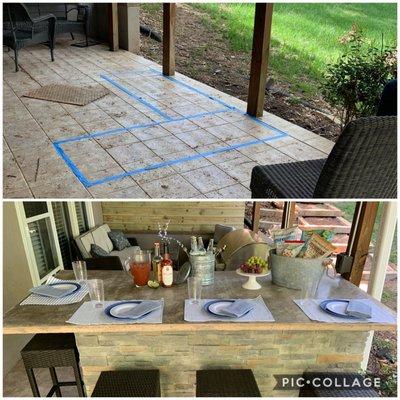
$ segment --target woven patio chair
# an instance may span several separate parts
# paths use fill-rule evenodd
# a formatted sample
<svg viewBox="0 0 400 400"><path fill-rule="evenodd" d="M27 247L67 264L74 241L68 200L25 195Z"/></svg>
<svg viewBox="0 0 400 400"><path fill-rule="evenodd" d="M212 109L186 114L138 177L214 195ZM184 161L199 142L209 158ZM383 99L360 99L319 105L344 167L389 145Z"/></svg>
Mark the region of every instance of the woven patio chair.
<svg viewBox="0 0 400 400"><path fill-rule="evenodd" d="M329 388L317 385L313 386L312 383L313 379L317 377L322 380L326 378L334 380L336 378L340 381L346 379L346 383L352 382L357 378L359 382L362 382L363 376L356 373L340 373L326 372L322 373L314 372L307 372L302 375L305 381L304 385L299 392L299 397L379 397L379 393L372 388L366 387L359 387L349 388L345 387L341 388Z"/></svg>
<svg viewBox="0 0 400 400"><path fill-rule="evenodd" d="M27 9L22 3L5 3L3 6L3 45L4 45L14 50L15 71L19 71L18 60L18 51L24 47L34 44L48 43L50 49L51 61L55 61L53 56L56 18L53 14L49 14L32 18Z"/></svg>
<svg viewBox="0 0 400 400"><path fill-rule="evenodd" d="M63 386L77 386L79 397L85 397L84 388L79 366L79 354L76 346L74 334L36 334L21 351L21 355L26 371L32 391L34 397L42 397L40 393L34 373L34 368L48 368L49 370L53 385L46 397L50 397L55 393L57 397L61 397L61 392L60 388ZM59 382L56 373L55 367L72 367L74 372L75 378L75 382Z"/></svg>
<svg viewBox="0 0 400 400"><path fill-rule="evenodd" d="M219 370L200 370L196 371L196 397L262 397L260 392L253 374L252 370L248 369L223 369Z"/></svg>
<svg viewBox="0 0 400 400"><path fill-rule="evenodd" d="M145 397L161 397L160 386L160 375L158 370L123 370L119 371L102 371L94 389L91 397Z"/></svg>
<svg viewBox="0 0 400 400"><path fill-rule="evenodd" d="M84 46L78 46L81 47L88 47L89 43L88 32L89 34L90 12L91 7L87 4L55 3L26 3L25 5L32 17L34 17L49 14L55 15L57 19L55 33L57 37L59 34L68 33L71 35L72 40L74 40L74 33L79 33L85 36Z"/></svg>
<svg viewBox="0 0 400 400"><path fill-rule="evenodd" d="M251 184L252 198L397 198L397 116L374 116L361 118L348 124L338 139L327 159L322 159L306 161L254 167L252 171Z"/></svg>

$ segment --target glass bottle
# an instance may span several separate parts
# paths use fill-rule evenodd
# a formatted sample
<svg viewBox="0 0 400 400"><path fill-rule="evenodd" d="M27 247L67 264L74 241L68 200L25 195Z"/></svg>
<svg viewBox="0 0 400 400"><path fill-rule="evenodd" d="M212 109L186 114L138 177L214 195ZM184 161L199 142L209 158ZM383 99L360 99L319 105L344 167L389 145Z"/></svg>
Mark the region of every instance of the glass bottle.
<svg viewBox="0 0 400 400"><path fill-rule="evenodd" d="M159 282L161 285L162 281L162 261L163 259L160 254L160 243L156 242L155 244L154 242L154 255L152 260L152 264L153 278Z"/></svg>
<svg viewBox="0 0 400 400"><path fill-rule="evenodd" d="M192 236L191 239L191 247L190 254L196 254L198 253L198 249L197 240L196 236Z"/></svg>
<svg viewBox="0 0 400 400"><path fill-rule="evenodd" d="M204 245L202 237L198 237L198 251L202 253L206 251Z"/></svg>
<svg viewBox="0 0 400 400"><path fill-rule="evenodd" d="M208 242L207 252L213 252L214 250L214 239L210 239L209 244Z"/></svg>
<svg viewBox="0 0 400 400"><path fill-rule="evenodd" d="M170 257L168 245L164 243L164 253L162 263L162 286L167 288L172 286L173 280L173 265L172 261Z"/></svg>

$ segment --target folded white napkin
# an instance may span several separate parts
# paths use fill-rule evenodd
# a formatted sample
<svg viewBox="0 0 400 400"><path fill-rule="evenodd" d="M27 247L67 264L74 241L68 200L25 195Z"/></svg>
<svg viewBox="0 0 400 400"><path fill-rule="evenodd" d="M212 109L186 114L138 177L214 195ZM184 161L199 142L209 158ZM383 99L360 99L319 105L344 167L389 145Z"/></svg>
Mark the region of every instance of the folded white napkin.
<svg viewBox="0 0 400 400"><path fill-rule="evenodd" d="M39 295L47 297L56 298L61 298L70 294L75 290L70 290L66 291L50 285L40 285L42 286L35 287L30 289L29 292Z"/></svg>
<svg viewBox="0 0 400 400"><path fill-rule="evenodd" d="M144 301L135 307L134 307L119 311L118 313L118 317L129 318L136 319L157 309L161 308L161 304L151 301Z"/></svg>
<svg viewBox="0 0 400 400"><path fill-rule="evenodd" d="M346 309L346 313L351 316L363 319L367 319L371 318L371 306L364 301L359 299L353 299L351 300L350 300Z"/></svg>
<svg viewBox="0 0 400 400"><path fill-rule="evenodd" d="M237 299L228 306L220 310L220 312L230 317L234 317L239 318L254 308L253 304L246 300Z"/></svg>

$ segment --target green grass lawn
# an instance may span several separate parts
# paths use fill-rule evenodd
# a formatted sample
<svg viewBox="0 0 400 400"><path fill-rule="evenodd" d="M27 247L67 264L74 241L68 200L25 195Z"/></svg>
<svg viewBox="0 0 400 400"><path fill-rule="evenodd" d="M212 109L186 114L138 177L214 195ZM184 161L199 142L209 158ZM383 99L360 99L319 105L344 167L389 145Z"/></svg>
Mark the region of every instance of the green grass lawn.
<svg viewBox="0 0 400 400"><path fill-rule="evenodd" d="M337 202L333 204L344 212L343 217L349 221L352 221L355 209L355 202ZM382 214L382 203L380 203L378 207L377 217L375 222L371 240L374 245L376 244L376 241L380 223ZM397 265L397 229L394 235L390 257L389 261Z"/></svg>
<svg viewBox="0 0 400 400"><path fill-rule="evenodd" d="M370 42L380 46L384 31L384 43L391 45L396 44L397 16L397 5L388 3L340 4L291 4L276 3L274 7L270 64L272 73L276 78L292 85L293 89L302 91L307 95L315 95L318 91L319 84L322 80L327 63L335 61L342 52L343 48L338 39L348 32L354 22L364 32L366 37ZM254 4L233 4L203 3L193 5L208 12L216 29L223 30L224 34L229 40L232 50L251 51L254 13Z"/></svg>

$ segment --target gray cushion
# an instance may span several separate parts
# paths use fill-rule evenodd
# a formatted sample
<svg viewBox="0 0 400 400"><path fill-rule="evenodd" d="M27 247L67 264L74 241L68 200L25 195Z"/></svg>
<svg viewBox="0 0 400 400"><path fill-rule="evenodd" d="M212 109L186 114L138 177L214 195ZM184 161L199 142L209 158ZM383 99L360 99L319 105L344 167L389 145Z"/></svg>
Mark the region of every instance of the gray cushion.
<svg viewBox="0 0 400 400"><path fill-rule="evenodd" d="M90 252L93 258L98 258L105 257L109 256L109 253L99 246L95 244L91 244L91 248Z"/></svg>
<svg viewBox="0 0 400 400"><path fill-rule="evenodd" d="M214 236L214 242L217 243L218 243L223 236L228 233L236 229L235 228L235 227L219 224L217 224L215 225Z"/></svg>
<svg viewBox="0 0 400 400"><path fill-rule="evenodd" d="M131 246L129 242L125 236L122 231L112 231L107 233L110 239L113 244L113 250L115 250L119 251Z"/></svg>
<svg viewBox="0 0 400 400"><path fill-rule="evenodd" d="M108 232L110 232L110 228L107 224L103 224L103 225L95 227L84 233L75 238L75 241L81 253L84 258L90 258L91 256L90 252L91 248L91 244L95 244L99 246L106 251L109 252L113 250L113 244L108 236Z"/></svg>

